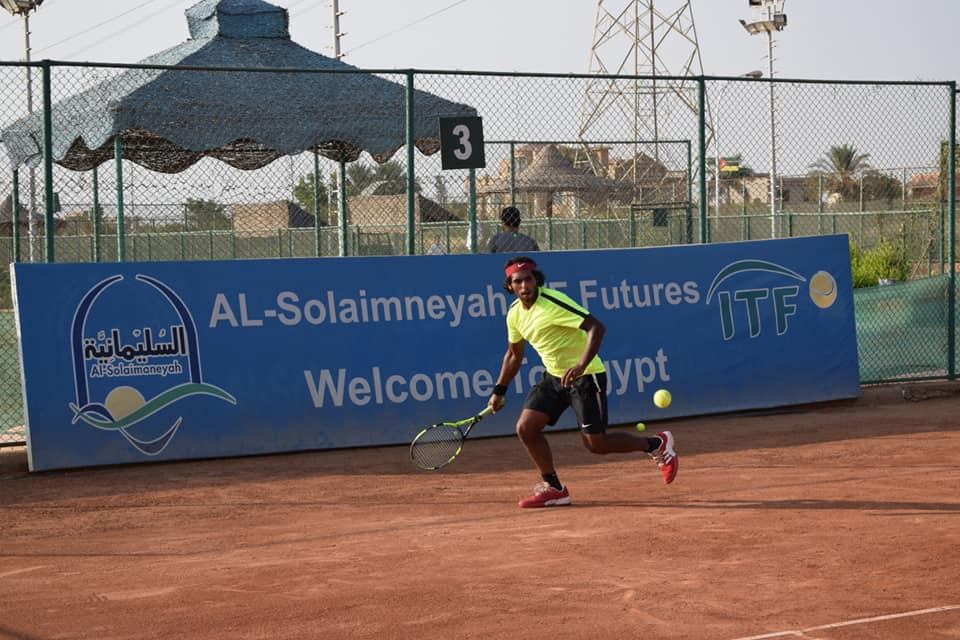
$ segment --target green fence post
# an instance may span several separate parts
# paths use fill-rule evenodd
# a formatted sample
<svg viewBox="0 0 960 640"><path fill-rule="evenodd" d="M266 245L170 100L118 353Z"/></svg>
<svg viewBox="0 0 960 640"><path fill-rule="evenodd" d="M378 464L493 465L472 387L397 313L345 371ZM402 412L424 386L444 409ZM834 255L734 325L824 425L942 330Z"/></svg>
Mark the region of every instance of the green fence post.
<svg viewBox="0 0 960 640"><path fill-rule="evenodd" d="M693 194L692 166L692 151L690 141L686 139L687 163L687 194L686 217L686 236L685 240L687 244L693 244L692 204Z"/></svg>
<svg viewBox="0 0 960 640"><path fill-rule="evenodd" d="M416 212L414 136L415 109L414 104L414 71L409 69L406 73L406 135L407 157L407 240L406 245L407 255L415 255L415 245L414 241L416 221Z"/></svg>
<svg viewBox="0 0 960 640"><path fill-rule="evenodd" d="M346 177L345 162L341 159L338 164L338 171L339 191L338 195L339 221L339 254L341 258L348 254L347 198L346 191Z"/></svg>
<svg viewBox="0 0 960 640"><path fill-rule="evenodd" d="M509 190L510 206L516 206L515 198L516 194L515 189L516 174L515 157L515 142L511 141L509 145L509 151L510 155L509 162L509 169L510 183Z"/></svg>
<svg viewBox="0 0 960 640"><path fill-rule="evenodd" d="M750 240L752 233L752 221L751 216L748 215L748 192L745 180L741 179L742 207L742 213L745 223L745 233L744 240Z"/></svg>
<svg viewBox="0 0 960 640"><path fill-rule="evenodd" d="M948 360L948 377L953 380L956 376L956 315L955 311L956 295L956 173L956 81L950 82L949 137L948 171L949 199L949 240L948 244L949 260L949 282L947 308L948 330L947 334L948 338L947 350Z"/></svg>
<svg viewBox="0 0 960 640"><path fill-rule="evenodd" d="M20 262L20 254L21 250L19 229L20 223L19 188L19 171L15 168L13 172L12 199L11 204L12 208L11 215L11 219L12 225L11 229L13 246L13 262Z"/></svg>
<svg viewBox="0 0 960 640"><path fill-rule="evenodd" d="M945 203L942 199L938 202L939 216L939 255L938 255L941 275L946 272L945 253L946 231L945 227L946 221Z"/></svg>
<svg viewBox="0 0 960 640"><path fill-rule="evenodd" d="M314 170L313 178L314 182L314 208L315 224L314 228L315 250L315 256L318 257L322 255L321 235L321 227L319 215L320 209L320 197L319 190L320 182L319 159L319 154L318 147L313 148Z"/></svg>
<svg viewBox="0 0 960 640"><path fill-rule="evenodd" d="M41 61L43 89L43 146L45 217L45 257L47 262L55 262L54 227L54 200L52 146L52 110L51 87L51 68L49 59Z"/></svg>
<svg viewBox="0 0 960 640"><path fill-rule="evenodd" d="M470 242L469 253L475 254L479 252L478 240L477 213L476 170L471 166L468 170L469 194Z"/></svg>
<svg viewBox="0 0 960 640"><path fill-rule="evenodd" d="M823 235L823 220L822 216L823 212L822 183L823 176L819 174L818 179L817 206L818 220L818 234Z"/></svg>
<svg viewBox="0 0 960 640"><path fill-rule="evenodd" d="M902 168L901 172L901 210L906 210L906 205L907 201L906 194L907 176L907 172L906 168Z"/></svg>
<svg viewBox="0 0 960 640"><path fill-rule="evenodd" d="M100 236L101 228L99 193L98 167L96 165L92 171L92 183L93 211L91 212L92 234L92 257L93 261L99 263L101 260L101 255Z"/></svg>
<svg viewBox="0 0 960 640"><path fill-rule="evenodd" d="M706 129L705 80L703 76L699 76L698 81L698 136L699 168L699 207L700 229L700 243L705 244L708 240L706 166Z"/></svg>
<svg viewBox="0 0 960 640"><path fill-rule="evenodd" d="M122 143L120 133L114 137L114 145L116 177L117 209L117 261L122 262L126 260L124 210L123 191L122 152Z"/></svg>

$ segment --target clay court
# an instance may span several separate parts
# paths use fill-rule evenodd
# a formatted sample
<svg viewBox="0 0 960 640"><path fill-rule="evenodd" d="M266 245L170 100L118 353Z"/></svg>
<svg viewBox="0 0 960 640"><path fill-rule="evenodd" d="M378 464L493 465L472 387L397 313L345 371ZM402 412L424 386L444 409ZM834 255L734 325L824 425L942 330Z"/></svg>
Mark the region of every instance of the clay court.
<svg viewBox="0 0 960 640"><path fill-rule="evenodd" d="M562 478L572 490L573 507L521 511L514 504L538 480L519 442L512 437L471 440L460 459L439 473L417 471L408 461L404 446L28 474L23 448L0 449L0 638L525 638L645 638L718 640L788 638L827 640L960 638L960 402L955 382L866 388L862 399L796 408L772 415L713 416L671 421L682 463L676 483L665 488L654 464L645 457L597 457L585 451L572 431L551 434Z"/></svg>

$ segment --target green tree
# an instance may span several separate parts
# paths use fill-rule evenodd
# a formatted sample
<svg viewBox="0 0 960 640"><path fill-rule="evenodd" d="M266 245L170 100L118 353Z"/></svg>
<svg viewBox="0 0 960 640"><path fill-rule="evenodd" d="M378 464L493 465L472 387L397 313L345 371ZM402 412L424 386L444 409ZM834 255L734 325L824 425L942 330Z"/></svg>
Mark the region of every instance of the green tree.
<svg viewBox="0 0 960 640"><path fill-rule="evenodd" d="M893 204L894 200L901 200L903 195L903 184L900 180L876 170L865 171L862 177L863 199L869 201L883 201L889 206Z"/></svg>
<svg viewBox="0 0 960 640"><path fill-rule="evenodd" d="M322 180L317 188L314 174L311 173L300 176L292 191L294 198L303 209L314 215L318 215L315 209L316 200L314 195L319 194L320 215L319 220L328 221L328 198L329 192Z"/></svg>
<svg viewBox="0 0 960 640"><path fill-rule="evenodd" d="M949 159L949 142L944 140L941 144L939 163L938 197L941 202L946 202L949 194L949 178L950 174L948 161ZM955 161L954 159L955 169L960 170L960 145L957 145L955 151ZM960 184L960 178L954 181Z"/></svg>
<svg viewBox="0 0 960 640"><path fill-rule="evenodd" d="M881 237L880 243L871 249L861 250L851 241L850 246L851 265L853 284L855 288L876 286L881 280L906 281L909 276L909 264L906 258L904 248Z"/></svg>
<svg viewBox="0 0 960 640"><path fill-rule="evenodd" d="M355 163L350 164L346 169L347 179L347 195L389 195L407 193L407 175L403 164L395 161L388 161L373 167L367 164ZM414 191L419 193L420 189L419 181L414 180Z"/></svg>
<svg viewBox="0 0 960 640"><path fill-rule="evenodd" d="M824 187L829 193L838 193L843 201L858 200L860 196L859 187L859 178L862 173L870 168L868 160L871 155L861 153L853 146L845 144L838 146L832 146L826 155L809 166L813 169L813 175L822 175L824 179Z"/></svg>
<svg viewBox="0 0 960 640"><path fill-rule="evenodd" d="M204 230L228 230L232 228L232 222L226 210L226 206L211 200L188 198L185 204L186 213L187 229L191 231Z"/></svg>

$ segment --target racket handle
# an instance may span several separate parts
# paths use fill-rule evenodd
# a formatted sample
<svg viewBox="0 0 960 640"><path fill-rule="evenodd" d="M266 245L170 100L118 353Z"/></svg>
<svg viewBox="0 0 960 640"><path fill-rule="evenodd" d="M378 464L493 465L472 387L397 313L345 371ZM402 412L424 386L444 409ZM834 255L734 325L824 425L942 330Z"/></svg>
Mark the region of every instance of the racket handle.
<svg viewBox="0 0 960 640"><path fill-rule="evenodd" d="M492 414L493 408L488 405L482 411L477 414L477 419L481 419L486 417ZM500 404L501 409L506 403L506 398L504 398Z"/></svg>

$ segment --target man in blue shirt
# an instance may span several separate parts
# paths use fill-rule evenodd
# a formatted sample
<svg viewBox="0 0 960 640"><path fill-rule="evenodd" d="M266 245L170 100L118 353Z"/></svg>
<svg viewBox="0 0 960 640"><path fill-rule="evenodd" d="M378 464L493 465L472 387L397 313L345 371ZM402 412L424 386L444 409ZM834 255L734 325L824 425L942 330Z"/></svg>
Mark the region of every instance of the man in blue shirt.
<svg viewBox="0 0 960 640"><path fill-rule="evenodd" d="M521 220L520 212L516 207L510 206L502 210L501 215L502 231L491 238L488 248L490 253L522 253L540 250L538 243L531 237L519 232Z"/></svg>

